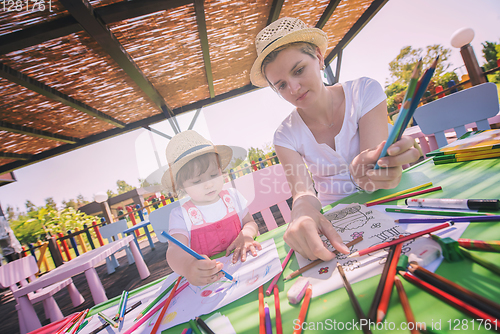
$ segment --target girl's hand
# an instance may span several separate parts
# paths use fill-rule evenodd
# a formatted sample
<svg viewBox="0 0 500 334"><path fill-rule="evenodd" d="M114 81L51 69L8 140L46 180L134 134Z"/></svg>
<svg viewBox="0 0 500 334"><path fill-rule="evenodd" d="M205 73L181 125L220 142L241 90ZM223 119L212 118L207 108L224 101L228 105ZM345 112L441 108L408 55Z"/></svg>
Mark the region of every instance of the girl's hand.
<svg viewBox="0 0 500 334"><path fill-rule="evenodd" d="M185 276L189 283L195 286L201 286L206 285L212 283L221 279L225 276L221 271L223 268L223 264L215 260L210 260L206 255L202 255L207 259L205 260L198 260L194 258L186 264L186 268L189 268L184 276Z"/></svg>
<svg viewBox="0 0 500 334"><path fill-rule="evenodd" d="M331 223L313 206L304 201L295 203L293 210L293 219L289 224L284 236L284 240L294 251L311 260L315 260L319 258L324 261L328 261L334 258L335 254L328 249L320 238L320 234L326 236L329 240L332 246L340 252L345 254L349 254L349 249L343 243L341 238L335 230Z"/></svg>
<svg viewBox="0 0 500 334"><path fill-rule="evenodd" d="M417 161L420 156L420 152L414 147L414 138L404 135L401 139L389 147L388 152L389 155L381 158L377 161L385 142L380 143L374 150L365 150L355 157L349 166L349 170L355 183L363 189L367 191L374 191L378 189L391 189L398 185L401 178L402 170L402 166ZM381 168L376 170L374 168L376 162Z"/></svg>
<svg viewBox="0 0 500 334"><path fill-rule="evenodd" d="M253 236L245 234L245 229L242 229L237 237L226 250L226 257L234 250L232 261L233 264L237 262L241 256L241 262L246 262L247 251L251 252L252 256L257 257L257 250L262 250L262 246L258 242L254 240Z"/></svg>

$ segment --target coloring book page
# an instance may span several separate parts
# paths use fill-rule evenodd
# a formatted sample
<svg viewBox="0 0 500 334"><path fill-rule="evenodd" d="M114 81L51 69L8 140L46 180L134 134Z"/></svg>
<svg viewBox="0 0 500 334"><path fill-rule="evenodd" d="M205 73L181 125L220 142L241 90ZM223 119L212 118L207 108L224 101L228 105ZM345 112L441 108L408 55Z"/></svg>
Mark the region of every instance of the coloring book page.
<svg viewBox="0 0 500 334"><path fill-rule="evenodd" d="M272 279L281 271L281 264L274 240L270 239L261 243L262 249L256 258L248 254L246 262L239 261L232 265L232 255L216 259L225 265L223 269L234 277L235 283L224 278L217 282L204 286L195 286L189 285L173 298L167 310L159 328L158 333L171 327L188 321L198 316L210 313L246 295ZM139 301L143 302L140 306L126 315L121 329L108 327L101 333L124 333L136 323L133 319L163 291L176 281L179 275L172 273L165 280L130 297L127 302L127 308ZM135 333L150 333L154 326L160 313L161 309L133 332ZM103 322L99 317L93 316L91 321L80 333L87 333L100 326ZM118 306L116 304L102 312L111 318L116 314ZM183 277L178 286L179 289L186 281ZM170 293L160 300L165 301Z"/></svg>
<svg viewBox="0 0 500 334"><path fill-rule="evenodd" d="M354 203L335 211L330 211L324 215L333 225L345 244L362 235L363 240L349 249L351 253L397 238L401 235L405 236L417 231L408 232L402 225L396 224L391 216L361 204ZM381 273L387 256L388 248L383 250L358 257L348 258L348 256L340 253L333 260L321 263L301 275L308 278L313 285L313 296L318 296L337 289L343 287L343 281L336 269L337 262L340 262L350 283L354 283ZM403 244L402 254L414 253L431 246L435 248L436 242L427 237L420 237L414 240L410 240ZM296 253L299 266L303 267L312 262ZM326 237L320 236L323 241L331 251L335 250ZM419 230L423 230L433 226L428 224L421 224Z"/></svg>

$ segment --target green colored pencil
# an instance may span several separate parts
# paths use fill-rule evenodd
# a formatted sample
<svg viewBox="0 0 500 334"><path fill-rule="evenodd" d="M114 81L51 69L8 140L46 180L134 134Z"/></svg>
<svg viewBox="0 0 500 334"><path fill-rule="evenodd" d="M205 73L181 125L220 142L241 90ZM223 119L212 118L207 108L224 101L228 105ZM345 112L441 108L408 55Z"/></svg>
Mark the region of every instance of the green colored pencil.
<svg viewBox="0 0 500 334"><path fill-rule="evenodd" d="M117 313L116 313L115 317L119 317L121 313L121 310L123 306L123 305L124 300L126 292L125 289L122 293L118 306Z"/></svg>
<svg viewBox="0 0 500 334"><path fill-rule="evenodd" d="M100 317L106 322L110 325L114 327L114 328L118 328L118 324L112 319L107 316L101 312L98 312L98 316Z"/></svg>
<svg viewBox="0 0 500 334"><path fill-rule="evenodd" d="M473 212L468 212L448 211L428 210L408 209L400 208L402 209L396 208L385 208L386 212L408 213L413 214L429 215L448 216L452 217L455 216L486 216L490 214L488 214Z"/></svg>
<svg viewBox="0 0 500 334"><path fill-rule="evenodd" d="M171 285L157 296L146 308L139 313L135 320L136 321L138 320L145 314L155 305L170 291L171 291L176 282L174 280Z"/></svg>

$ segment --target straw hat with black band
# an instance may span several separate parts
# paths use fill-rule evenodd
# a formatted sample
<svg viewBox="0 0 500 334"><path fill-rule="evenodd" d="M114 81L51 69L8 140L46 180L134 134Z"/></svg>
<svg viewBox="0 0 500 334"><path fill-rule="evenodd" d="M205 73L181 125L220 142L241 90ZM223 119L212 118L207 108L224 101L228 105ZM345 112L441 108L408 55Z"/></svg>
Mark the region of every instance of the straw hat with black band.
<svg viewBox="0 0 500 334"><path fill-rule="evenodd" d="M166 149L166 156L169 167L163 175L161 181L162 184L166 191L176 192L176 187L175 182L177 174L182 167L188 162L193 159L207 153L216 153L219 157L221 170L224 170L228 165L232 158L232 150L230 147L223 145L215 145L193 130L188 130L176 134L170 141Z"/></svg>
<svg viewBox="0 0 500 334"><path fill-rule="evenodd" d="M322 54L325 55L328 43L326 34L321 29L315 28L310 28L300 19L285 17L275 21L259 32L255 40L255 44L258 56L251 69L250 76L252 84L259 87L266 87L269 85L264 74L262 72L262 62L270 53L279 47L290 43L299 42L307 42L318 46Z"/></svg>

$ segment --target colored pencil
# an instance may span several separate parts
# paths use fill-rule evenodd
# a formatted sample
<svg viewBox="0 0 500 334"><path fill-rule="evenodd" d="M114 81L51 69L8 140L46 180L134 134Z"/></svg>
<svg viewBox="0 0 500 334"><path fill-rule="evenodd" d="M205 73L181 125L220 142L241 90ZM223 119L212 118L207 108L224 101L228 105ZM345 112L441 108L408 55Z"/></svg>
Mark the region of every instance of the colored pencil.
<svg viewBox="0 0 500 334"><path fill-rule="evenodd" d="M461 253L462 254L474 262L495 273L500 276L500 268L499 266L480 257L464 248L459 246Z"/></svg>
<svg viewBox="0 0 500 334"><path fill-rule="evenodd" d="M385 196L378 198L374 200L368 201L365 204L365 205L373 202L377 202L381 200L383 200L401 195L415 191L429 186L432 186L432 182L430 182L410 188L404 190Z"/></svg>
<svg viewBox="0 0 500 334"><path fill-rule="evenodd" d="M396 223L439 223L451 220L456 223L459 222L496 222L500 221L500 215L493 215L489 216L470 216L464 217L442 218L408 218L395 220Z"/></svg>
<svg viewBox="0 0 500 334"><path fill-rule="evenodd" d="M319 259L316 260L301 268L293 272L284 278L284 280L288 280L293 278L316 266L317 265L324 262L323 260ZM347 247L350 247L362 241L364 237L360 236L346 244ZM336 250L332 252L335 254L340 253Z"/></svg>
<svg viewBox="0 0 500 334"><path fill-rule="evenodd" d="M413 329L410 330L411 334L419 334L420 332L416 329L417 323L415 322L415 318L414 316L406 293L402 283L399 277L395 276L394 278L394 282L396 286L399 298L403 308L407 322L407 324L413 324Z"/></svg>
<svg viewBox="0 0 500 334"><path fill-rule="evenodd" d="M270 284L267 290L266 291L266 295L269 296L270 296L272 290L282 274L288 262L294 251L292 250L294 249L290 249L282 264L282 271L276 275Z"/></svg>
<svg viewBox="0 0 500 334"><path fill-rule="evenodd" d="M96 334L106 328L106 327L110 325L107 323L105 323L91 332L90 334ZM130 312L142 304L142 303L143 302L139 301L125 311L125 315L126 314ZM116 320L118 319L114 319L112 320Z"/></svg>
<svg viewBox="0 0 500 334"><path fill-rule="evenodd" d="M75 334L79 330L80 326L83 322L87 316L89 309L87 309L83 311L78 319L74 324L72 329L68 332L71 334Z"/></svg>
<svg viewBox="0 0 500 334"><path fill-rule="evenodd" d="M294 329L293 334L300 334L302 331L302 325L304 321L307 314L309 304L312 293L312 284L309 284L309 285L306 291L303 301L299 314L298 321L299 328L298 329Z"/></svg>
<svg viewBox="0 0 500 334"><path fill-rule="evenodd" d="M459 245L467 249L472 250L488 252L500 252L500 241L485 241L477 240L465 239L460 238L458 241Z"/></svg>
<svg viewBox="0 0 500 334"><path fill-rule="evenodd" d="M124 290L121 295L118 306L117 311L115 317L119 317L121 312L122 307L124 299L124 298L126 291Z"/></svg>
<svg viewBox="0 0 500 334"><path fill-rule="evenodd" d="M269 307L267 303L266 302L264 307L265 313L265 320L266 334L273 334L272 331L272 324L271 320Z"/></svg>
<svg viewBox="0 0 500 334"><path fill-rule="evenodd" d="M386 208L385 211L388 212L415 214L426 215L433 215L453 217L460 216L490 216L491 214L480 213L474 212L467 212L449 211L427 210L412 209L396 208Z"/></svg>
<svg viewBox="0 0 500 334"><path fill-rule="evenodd" d="M367 206L367 207L375 205L393 201L406 198L415 196L423 194L440 190L442 190L442 186L438 186L436 187L435 187L418 191L401 195L370 203L365 205Z"/></svg>
<svg viewBox="0 0 500 334"><path fill-rule="evenodd" d="M409 110L406 116L400 132L398 136L396 141L400 140L402 135L404 131L408 125L412 117L419 104L421 99L426 91L430 81L433 75L437 65L439 59L438 55L429 68L427 69L418 82L415 91Z"/></svg>
<svg viewBox="0 0 500 334"><path fill-rule="evenodd" d="M202 334L198 327L196 322L192 319L190 319L189 322L190 328L191 328L193 333L198 334Z"/></svg>
<svg viewBox="0 0 500 334"><path fill-rule="evenodd" d="M388 272L393 258L396 245L392 245L389 249L382 273L373 299L368 314L368 319L373 320L371 321L376 321L376 314L377 310L383 291L385 283L387 279Z"/></svg>
<svg viewBox="0 0 500 334"><path fill-rule="evenodd" d="M75 322L80 318L84 311L82 311L73 315L67 323L56 332L56 334L59 334L66 333L68 329L70 329Z"/></svg>
<svg viewBox="0 0 500 334"><path fill-rule="evenodd" d="M156 334L157 331L163 319L167 309L174 295L181 280L181 277L179 277L176 282L172 290L172 292L169 296L160 313L151 332L151 334Z"/></svg>
<svg viewBox="0 0 500 334"><path fill-rule="evenodd" d="M203 257L173 237L166 232L162 230L161 234L170 241L177 245L177 246L194 257L199 260L205 260L207 259ZM232 281L234 281L233 277L225 271L221 270L224 274L226 278Z"/></svg>
<svg viewBox="0 0 500 334"><path fill-rule="evenodd" d="M394 278L397 273L397 265L402 249L403 243L398 243L395 248L394 253L389 269L386 282L385 281L383 292L377 310L377 322L380 323L386 316L394 284Z"/></svg>
<svg viewBox="0 0 500 334"><path fill-rule="evenodd" d="M341 264L337 262L337 267L340 274L343 280L344 286L347 292L352 305L357 316L359 321L362 322L366 318L362 309L359 303L345 274ZM363 333L368 334L366 333L371 333L371 332L368 326L362 326Z"/></svg>
<svg viewBox="0 0 500 334"><path fill-rule="evenodd" d="M498 320L482 311L449 294L420 279L412 274L408 272L400 272L401 275L408 281L413 284L438 298L452 306L472 316L473 319L483 319L491 321L493 323L497 323Z"/></svg>
<svg viewBox="0 0 500 334"><path fill-rule="evenodd" d="M125 293L121 307L120 313L118 321L121 322L123 321L125 313L127 301L128 299L128 292L126 291L124 291Z"/></svg>
<svg viewBox="0 0 500 334"><path fill-rule="evenodd" d="M186 327L182 332L181 334L186 334L188 330Z"/></svg>
<svg viewBox="0 0 500 334"><path fill-rule="evenodd" d="M453 221L449 221L443 224L414 233L388 242L384 242L367 248L349 255L349 257L353 257L362 256L369 253L380 250L387 247L407 241L423 235L431 233L453 225Z"/></svg>
<svg viewBox="0 0 500 334"><path fill-rule="evenodd" d="M76 332L77 333L83 329L86 325L88 325L90 319L91 321L92 317L92 316L90 317L84 321L82 323L78 328Z"/></svg>
<svg viewBox="0 0 500 334"><path fill-rule="evenodd" d="M403 126L408 113L410 111L411 101L414 95L417 84L422 62L421 58L415 67L410 78L410 81L406 93L402 102L402 107L392 129L382 150L378 160L383 157L387 156L387 151L390 146L395 143L401 132L405 131L404 130ZM375 170L380 168L377 163L374 168Z"/></svg>
<svg viewBox="0 0 500 334"><path fill-rule="evenodd" d="M186 332L186 334L192 334L193 332L192 328L188 328Z"/></svg>
<svg viewBox="0 0 500 334"><path fill-rule="evenodd" d="M175 282L176 281L172 282L170 286L159 294L148 306L139 313L135 320L137 320L139 319L145 314L156 304L172 289L175 284Z"/></svg>
<svg viewBox="0 0 500 334"><path fill-rule="evenodd" d="M264 299L263 286L260 286L259 289L258 293L259 305L259 334L265 334L265 316L264 303Z"/></svg>
<svg viewBox="0 0 500 334"><path fill-rule="evenodd" d="M500 320L500 305L455 283L416 264L410 263L408 270L411 273L424 281L449 294L491 315Z"/></svg>
<svg viewBox="0 0 500 334"><path fill-rule="evenodd" d="M281 314L280 307L280 303L279 290L277 285L275 285L273 291L274 289L274 294L276 321L275 319L276 325L276 334L283 334L282 325Z"/></svg>
<svg viewBox="0 0 500 334"><path fill-rule="evenodd" d="M210 328L203 320L202 318L198 317L195 318L195 319L199 326L208 334L215 334Z"/></svg>
<svg viewBox="0 0 500 334"><path fill-rule="evenodd" d="M118 328L118 324L112 319L107 316L101 312L98 312L98 316L100 317L106 322L110 325L114 327L114 328Z"/></svg>
<svg viewBox="0 0 500 334"><path fill-rule="evenodd" d="M157 305L147 313L138 321L131 327L124 333L126 334L130 334L155 314L165 305L166 301L165 299L165 301L160 303ZM188 281L183 286L176 291L172 291L169 297L170 298L173 294L173 297L177 296L183 289L189 285ZM181 278L179 276L178 280Z"/></svg>

